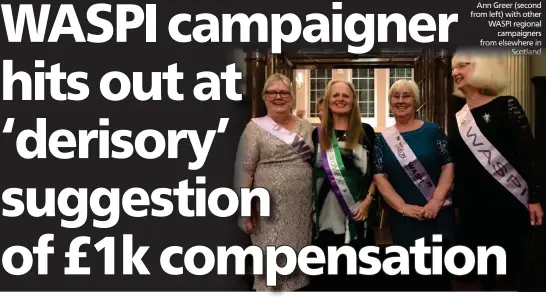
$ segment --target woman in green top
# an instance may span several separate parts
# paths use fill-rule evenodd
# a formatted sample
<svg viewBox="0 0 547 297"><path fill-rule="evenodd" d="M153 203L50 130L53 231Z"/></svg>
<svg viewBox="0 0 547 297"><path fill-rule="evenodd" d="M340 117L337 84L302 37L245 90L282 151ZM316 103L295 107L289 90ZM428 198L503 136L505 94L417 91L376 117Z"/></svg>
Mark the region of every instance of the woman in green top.
<svg viewBox="0 0 547 297"><path fill-rule="evenodd" d="M368 245L375 245L374 232L371 216L374 212L374 203L375 188L372 178L372 162L371 153L373 149L375 135L372 126L362 122L354 86L350 82L342 81L331 81L327 88L323 104L322 125L312 133L312 141L315 147L313 164L314 170L314 200L315 244L323 249L326 256L327 246L337 246L349 245L358 248ZM357 276L349 276L345 275L347 260L343 257L339 257L338 275L327 275L327 266L324 267L324 274L312 279L312 288L322 291L364 290L363 284Z"/></svg>

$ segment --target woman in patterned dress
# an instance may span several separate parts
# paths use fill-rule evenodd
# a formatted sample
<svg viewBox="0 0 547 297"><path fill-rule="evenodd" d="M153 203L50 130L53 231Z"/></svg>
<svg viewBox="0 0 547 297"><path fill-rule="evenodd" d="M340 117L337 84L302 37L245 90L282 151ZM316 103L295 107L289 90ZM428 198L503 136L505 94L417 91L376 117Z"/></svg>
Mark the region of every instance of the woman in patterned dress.
<svg viewBox="0 0 547 297"><path fill-rule="evenodd" d="M311 142L312 124L292 114L291 111L295 98L289 79L282 74L274 74L266 80L262 93L267 110L267 116L253 119L247 125L240 140L235 172L236 188L246 187L263 188L267 189L270 195L270 217L258 217L259 208L255 208L251 218L242 218L240 225L244 231L251 234L252 244L260 247L265 251L265 246L290 246L297 254L303 248L311 244L312 234L312 168L310 163L313 147ZM258 291L292 291L301 290L309 284L309 278L297 268L293 274L286 276L278 276L276 287L266 286L266 274L254 276L254 289ZM279 258L278 265L284 267L286 259ZM290 135L289 141L282 137Z"/></svg>

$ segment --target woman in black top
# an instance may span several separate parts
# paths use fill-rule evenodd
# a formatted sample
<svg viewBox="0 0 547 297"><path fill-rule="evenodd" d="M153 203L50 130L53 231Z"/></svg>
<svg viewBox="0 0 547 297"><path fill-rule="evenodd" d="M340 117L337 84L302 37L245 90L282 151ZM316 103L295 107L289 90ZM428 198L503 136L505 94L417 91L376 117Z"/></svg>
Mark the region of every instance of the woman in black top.
<svg viewBox="0 0 547 297"><path fill-rule="evenodd" d="M345 245L353 246L358 254L361 247L375 244L373 220L376 187L372 181L372 160L371 155L374 145L374 130L369 124L362 123L355 89L350 82L342 81L331 81L327 88L323 108L322 122L321 126L313 131L312 135L315 151L313 166L314 170L314 218L315 228L314 245L321 247L327 257L327 246L339 247ZM347 259L343 255L338 262L338 275L328 275L327 265L324 266L323 275L311 279L314 290L325 291L370 290L370 284L364 285L360 276L347 276L345 272ZM333 179L329 177L329 172L335 174L337 166L343 174L345 183L333 183ZM327 156L339 156L342 164L331 160ZM347 195L339 195L345 187Z"/></svg>
<svg viewBox="0 0 547 297"><path fill-rule="evenodd" d="M537 193L542 181L537 180L537 165L535 155L535 144L527 118L517 99L511 96L499 96L506 85L505 72L495 57L458 54L453 59L453 77L459 92L455 94L465 98L466 104L462 110L452 117L452 127L448 134L455 163L454 200L458 207L461 224L461 232L464 242L475 251L477 246L488 246L499 245L505 249L507 257L507 277L497 279L494 261L489 261L488 269L489 277L481 277L484 290L496 290L506 288L519 291L521 278L530 263L527 257L530 253L534 227L542 224L543 212ZM508 181L511 165L523 181L516 179ZM507 162L495 162L496 150ZM514 194L509 190L521 186ZM487 147L488 141L492 146Z"/></svg>

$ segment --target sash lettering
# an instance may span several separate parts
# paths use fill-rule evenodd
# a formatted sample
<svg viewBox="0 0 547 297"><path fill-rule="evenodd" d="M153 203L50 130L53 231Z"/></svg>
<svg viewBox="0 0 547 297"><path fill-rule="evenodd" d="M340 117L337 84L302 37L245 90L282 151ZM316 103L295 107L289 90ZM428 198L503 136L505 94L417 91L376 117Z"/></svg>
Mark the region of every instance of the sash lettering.
<svg viewBox="0 0 547 297"><path fill-rule="evenodd" d="M388 145L394 154L407 175L413 182L420 191L427 201L429 201L433 198L433 194L436 188L435 184L423 166L419 161L409 146L396 128L393 125L392 127L385 129L382 133ZM450 195L444 202L444 206L450 205L452 203Z"/></svg>
<svg viewBox="0 0 547 297"><path fill-rule="evenodd" d="M456 114L460 135L473 154L481 164L491 175L494 178L520 201L523 205L527 207L528 201L528 186L526 182L516 170L489 141L482 133L478 127L469 107L466 105Z"/></svg>
<svg viewBox="0 0 547 297"><path fill-rule="evenodd" d="M313 153L312 149L305 141L301 136L296 133L287 130L279 126L268 116L257 118L253 118L252 121L260 127L270 133L270 134L284 142L292 148L303 160L307 162L311 160Z"/></svg>
<svg viewBox="0 0 547 297"><path fill-rule="evenodd" d="M329 182L331 184L331 188L337 199L346 217L346 222L345 243L349 243L355 236L354 223L349 224L353 217L353 211L360 203L359 197L354 196L348 185L349 182L345 166L344 166L337 138L333 132L331 142L332 144L330 149L326 151L321 151L321 161ZM365 220L365 227L367 223Z"/></svg>
<svg viewBox="0 0 547 297"><path fill-rule="evenodd" d="M331 183L331 187L335 195L338 199L339 203L347 218L349 219L353 218L352 209L356 206L355 200L344 178L345 168L340 153L337 141L333 134L334 141L336 141L336 145L333 144L328 151L322 151L321 154L323 166L327 174L329 182Z"/></svg>
<svg viewBox="0 0 547 297"><path fill-rule="evenodd" d="M492 155L490 151L488 150L478 150L478 152L483 153L487 158L489 166L491 163L491 155Z"/></svg>
<svg viewBox="0 0 547 297"><path fill-rule="evenodd" d="M302 138L297 135L295 135L291 144L291 145L296 151L304 160L308 160L312 158L313 154L310 148Z"/></svg>
<svg viewBox="0 0 547 297"><path fill-rule="evenodd" d="M473 137L473 141L472 144L474 147L481 146L484 144L482 143L478 143L476 142L477 138L477 134L473 133L470 133L472 128L473 127L469 127L469 129L467 133L467 137Z"/></svg>

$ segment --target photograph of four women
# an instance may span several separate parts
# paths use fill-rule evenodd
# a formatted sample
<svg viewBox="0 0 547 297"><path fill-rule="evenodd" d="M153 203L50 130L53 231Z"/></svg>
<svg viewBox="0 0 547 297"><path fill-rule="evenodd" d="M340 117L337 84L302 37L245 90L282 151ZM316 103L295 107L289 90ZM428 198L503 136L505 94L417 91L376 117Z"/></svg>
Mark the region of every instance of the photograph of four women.
<svg viewBox="0 0 547 297"><path fill-rule="evenodd" d="M349 245L356 248L375 245L376 209L381 198L388 206L393 245L412 247L417 239L424 238L429 245L433 234L441 234L443 249L457 244L471 247L499 245L505 249L507 257L507 275L501 278L493 274L477 276L483 290L523 290L521 285L530 264L529 251L535 227L543 224L542 198L536 194L543 181L537 180L534 139L526 116L516 97L500 95L508 82L502 67L493 58L461 53L454 56L452 62L452 75L458 96L466 102L464 108L451 116L453 131L444 132L438 124L417 119L416 110L420 105L420 90L413 80L399 80L392 85L388 93L391 110L396 120L396 124L377 134L369 124L362 123L354 86L348 81L330 81L320 108L321 124L317 127L292 113L295 95L288 77L275 73L267 79L262 93L267 112L267 116L251 119L241 137L235 166L235 187L260 187L268 189L271 196L271 217L244 217L239 220L240 228L250 235L252 244L259 247L289 245L297 252L306 246L315 245L322 248ZM451 290L451 275L420 276L415 273L405 277L383 276L344 275L346 259L340 256L337 276L325 274L311 277L297 270L289 276L278 276L277 287L267 287L264 276L254 276L253 289L257 291L308 291L426 290L443 291Z"/></svg>

